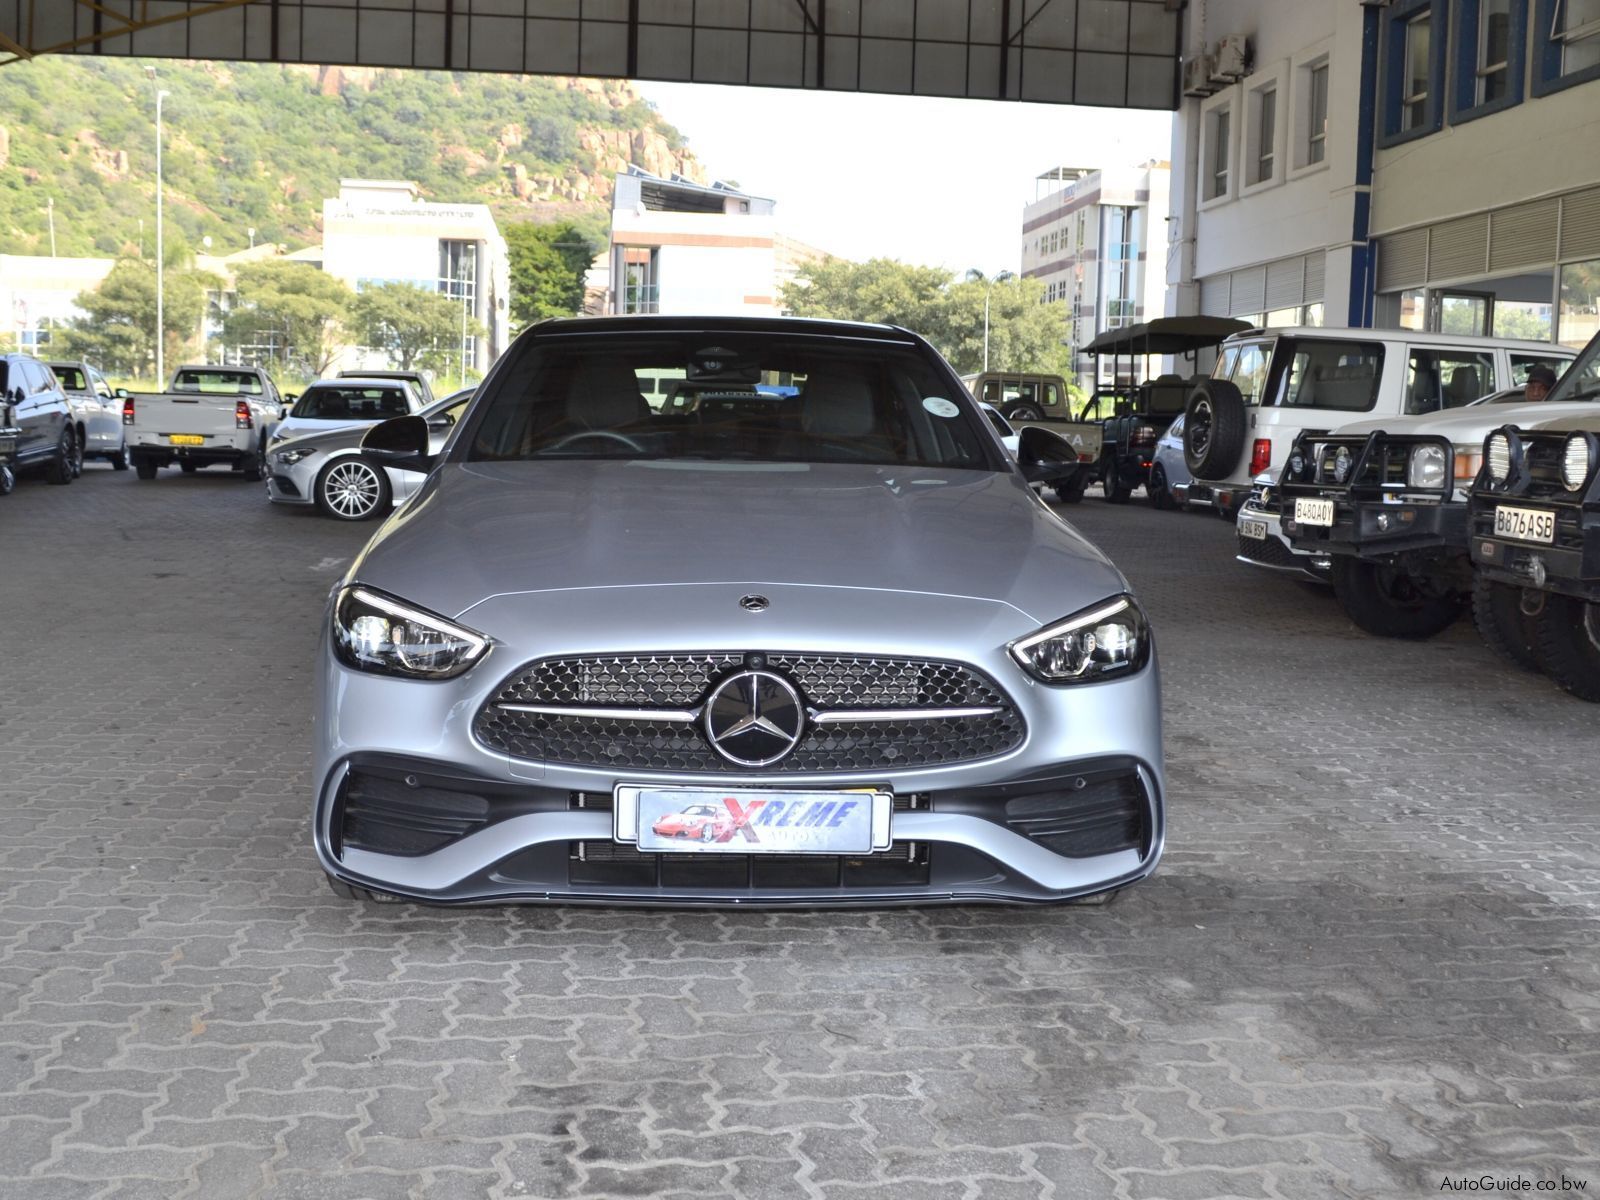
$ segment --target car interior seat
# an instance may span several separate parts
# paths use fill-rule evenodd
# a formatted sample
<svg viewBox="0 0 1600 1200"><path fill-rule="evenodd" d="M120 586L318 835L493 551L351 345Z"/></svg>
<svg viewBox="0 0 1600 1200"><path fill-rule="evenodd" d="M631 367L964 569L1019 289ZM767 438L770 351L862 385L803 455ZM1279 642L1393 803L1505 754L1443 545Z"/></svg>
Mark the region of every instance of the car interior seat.
<svg viewBox="0 0 1600 1200"><path fill-rule="evenodd" d="M1450 376L1447 394L1447 406L1452 408L1464 406L1482 395L1480 372L1476 366L1469 365L1455 367Z"/></svg>
<svg viewBox="0 0 1600 1200"><path fill-rule="evenodd" d="M878 424L873 390L866 380L857 375L836 371L815 371L808 378L801 394L799 408L801 433L805 438L825 440L835 445L844 445L846 455L853 449L859 451L861 457L873 457L886 449Z"/></svg>
<svg viewBox="0 0 1600 1200"><path fill-rule="evenodd" d="M565 401L565 414L570 425L577 429L588 430L617 428L648 420L653 414L647 399L638 389L638 380L633 370L624 363L589 361L574 373Z"/></svg>

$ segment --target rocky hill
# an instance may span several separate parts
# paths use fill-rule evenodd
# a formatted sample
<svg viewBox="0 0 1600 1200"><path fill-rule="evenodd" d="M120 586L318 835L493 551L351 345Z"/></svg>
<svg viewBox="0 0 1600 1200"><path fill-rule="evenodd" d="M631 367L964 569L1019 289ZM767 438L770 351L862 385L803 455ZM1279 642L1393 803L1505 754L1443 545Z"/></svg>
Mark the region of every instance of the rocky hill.
<svg viewBox="0 0 1600 1200"><path fill-rule="evenodd" d="M157 61L159 86L170 93L163 105L167 238L177 246L197 247L209 235L218 254L245 246L250 235L296 247L318 240L322 199L335 194L340 177L415 179L431 201L489 204L503 221L571 219L597 235L605 226L612 174L632 162L654 172L705 178L680 134L645 102L631 83L601 80L393 71L356 68ZM50 254L49 214L53 200L57 252L62 255L116 254L154 240L154 87L140 61L57 57L0 69L0 251Z"/></svg>

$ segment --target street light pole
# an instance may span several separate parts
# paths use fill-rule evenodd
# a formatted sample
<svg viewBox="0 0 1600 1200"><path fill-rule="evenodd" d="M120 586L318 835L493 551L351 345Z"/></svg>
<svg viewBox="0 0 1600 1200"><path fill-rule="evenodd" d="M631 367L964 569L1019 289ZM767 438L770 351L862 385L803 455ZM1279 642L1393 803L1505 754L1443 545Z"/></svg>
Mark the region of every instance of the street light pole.
<svg viewBox="0 0 1600 1200"><path fill-rule="evenodd" d="M156 381L158 388L164 385L165 378L164 363L164 241L162 163L162 119L163 101L170 93L157 89L156 94L156 253L157 282L156 313ZM145 69L153 82L156 77L156 70L152 65Z"/></svg>
<svg viewBox="0 0 1600 1200"><path fill-rule="evenodd" d="M995 282L1015 278L1011 271L1001 271L986 280L984 318L983 369L986 373L989 368L989 349L990 305L992 288Z"/></svg>

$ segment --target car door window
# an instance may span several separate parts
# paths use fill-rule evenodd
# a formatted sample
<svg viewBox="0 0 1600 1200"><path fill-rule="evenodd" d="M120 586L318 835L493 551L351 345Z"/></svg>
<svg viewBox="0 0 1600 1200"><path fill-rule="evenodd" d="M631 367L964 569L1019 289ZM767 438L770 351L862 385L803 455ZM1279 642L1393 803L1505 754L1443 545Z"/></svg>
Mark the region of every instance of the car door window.
<svg viewBox="0 0 1600 1200"><path fill-rule="evenodd" d="M1214 377L1234 383L1248 405L1260 405L1270 361L1270 343L1255 340L1228 347L1219 361Z"/></svg>
<svg viewBox="0 0 1600 1200"><path fill-rule="evenodd" d="M1495 389L1492 354L1413 347L1408 355L1404 412L1411 414L1422 414L1464 406Z"/></svg>
<svg viewBox="0 0 1600 1200"><path fill-rule="evenodd" d="M1511 353L1509 357L1510 365L1510 384L1501 386L1513 386L1520 387L1526 384L1529 371L1533 366L1540 365L1548 367L1555 372L1558 378L1570 363L1570 359L1563 357Z"/></svg>
<svg viewBox="0 0 1600 1200"><path fill-rule="evenodd" d="M1061 404L1060 386L1054 382L1043 384L1043 401L1046 408L1058 409Z"/></svg>
<svg viewBox="0 0 1600 1200"><path fill-rule="evenodd" d="M1039 385L1033 381L1019 381L1017 385L1017 400L1024 402L1037 405L1039 396Z"/></svg>
<svg viewBox="0 0 1600 1200"><path fill-rule="evenodd" d="M1273 384L1273 403L1280 406L1321 408L1342 411L1368 411L1375 407L1385 350L1381 344L1305 337L1280 338L1278 353L1284 365L1280 372L1281 378Z"/></svg>

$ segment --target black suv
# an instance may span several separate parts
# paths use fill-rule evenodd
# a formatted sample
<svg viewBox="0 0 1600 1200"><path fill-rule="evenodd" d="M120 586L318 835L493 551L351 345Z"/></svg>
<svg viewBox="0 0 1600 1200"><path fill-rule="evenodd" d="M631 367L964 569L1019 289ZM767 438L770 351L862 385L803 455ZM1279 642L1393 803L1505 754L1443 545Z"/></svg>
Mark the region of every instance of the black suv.
<svg viewBox="0 0 1600 1200"><path fill-rule="evenodd" d="M10 490L14 471L41 469L49 483L69 484L76 475L79 461L71 409L63 391L50 368L27 354L13 353L0 355L0 494Z"/></svg>

